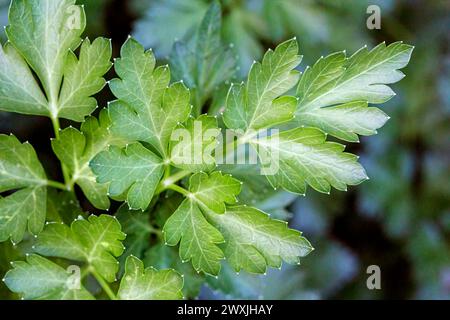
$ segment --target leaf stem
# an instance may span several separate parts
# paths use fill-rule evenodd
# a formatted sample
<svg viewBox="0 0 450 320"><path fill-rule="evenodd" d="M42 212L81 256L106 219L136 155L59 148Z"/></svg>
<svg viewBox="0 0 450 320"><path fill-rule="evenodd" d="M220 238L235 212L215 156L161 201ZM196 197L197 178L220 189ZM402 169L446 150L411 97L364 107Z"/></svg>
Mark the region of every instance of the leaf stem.
<svg viewBox="0 0 450 320"><path fill-rule="evenodd" d="M61 161L61 167L64 179L66 186L64 190L67 190L72 191L73 189L73 184L70 184L70 177L66 166ZM58 139L59 139L60 135L60 125L59 118L57 117L51 117L52 122L54 130L55 138Z"/></svg>
<svg viewBox="0 0 450 320"><path fill-rule="evenodd" d="M62 190L64 191L68 191L68 187L62 183L54 181L48 180L47 181L47 186Z"/></svg>
<svg viewBox="0 0 450 320"><path fill-rule="evenodd" d="M189 171L180 171L168 177L165 177L160 183L155 192L155 195L158 195L163 192L170 188L169 187L169 186L173 185L187 176L191 174L191 172Z"/></svg>
<svg viewBox="0 0 450 320"><path fill-rule="evenodd" d="M167 165L165 169L164 176L164 180L165 180L170 177L171 171L171 166L169 165Z"/></svg>
<svg viewBox="0 0 450 320"><path fill-rule="evenodd" d="M92 266L91 268L90 266L89 271L95 278L105 292L111 300L118 300L116 296L112 290L109 285L97 271Z"/></svg>
<svg viewBox="0 0 450 320"><path fill-rule="evenodd" d="M59 139L60 135L60 126L59 119L56 117L57 118L51 117L52 122L54 130L55 138L58 139Z"/></svg>
<svg viewBox="0 0 450 320"><path fill-rule="evenodd" d="M159 238L162 238L163 236L163 235L162 231L152 226L151 226L147 228L150 233L155 235Z"/></svg>
<svg viewBox="0 0 450 320"><path fill-rule="evenodd" d="M170 189L179 193L187 197L190 195L190 192L187 190L175 184L171 184L173 185L168 186L168 189Z"/></svg>

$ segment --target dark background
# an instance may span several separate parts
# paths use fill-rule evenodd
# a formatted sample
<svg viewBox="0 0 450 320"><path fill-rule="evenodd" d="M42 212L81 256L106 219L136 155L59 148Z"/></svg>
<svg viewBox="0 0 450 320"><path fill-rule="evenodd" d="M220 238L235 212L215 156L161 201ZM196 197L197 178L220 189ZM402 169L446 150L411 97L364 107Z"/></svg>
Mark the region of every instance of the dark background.
<svg viewBox="0 0 450 320"><path fill-rule="evenodd" d="M401 0L367 1L362 0L320 1L280 0L224 0L224 41L235 43L243 77L253 59L259 59L264 50L296 35L304 58L301 70L322 56L345 48L349 54L366 44L370 47L382 41L391 42L400 40L416 46L411 62L404 71L408 77L393 86L398 95L381 108L392 117L378 135L361 139L361 143L349 146L350 151L359 154L371 180L344 193L335 191L329 196L310 191L308 197L299 199L284 194L277 200L286 206L291 226L303 231L316 249L299 267L288 267L270 272L267 276L229 275L226 286L218 291L205 286L201 298L344 299L362 298L367 299L450 299L450 293L450 160L449 119L450 101L450 1ZM115 58L119 55L120 46L130 33L158 55L161 65L169 53L174 39L190 38L208 5L208 0L83 0L87 16L88 26L85 34L91 38L102 36L112 38ZM53 135L50 120L43 118L0 113L0 133L14 133L21 141L30 140L52 179L60 179L58 161L52 154L49 140ZM373 264L381 267L382 290L368 290L366 286L366 268ZM366 26L368 4L376 4L381 8L382 30L368 30ZM0 23L7 25L7 0L0 0ZM104 106L113 97L106 88L98 97L99 105ZM94 211L85 200L81 205L87 210ZM0 271L9 268L0 260ZM284 10L269 9L280 5ZM108 78L115 76L112 70Z"/></svg>

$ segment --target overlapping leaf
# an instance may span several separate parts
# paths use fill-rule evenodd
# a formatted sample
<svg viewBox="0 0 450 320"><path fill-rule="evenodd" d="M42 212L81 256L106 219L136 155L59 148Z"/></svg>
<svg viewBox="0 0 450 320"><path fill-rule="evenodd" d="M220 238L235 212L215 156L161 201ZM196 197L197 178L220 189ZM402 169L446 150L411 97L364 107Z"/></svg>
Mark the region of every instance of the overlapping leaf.
<svg viewBox="0 0 450 320"><path fill-rule="evenodd" d="M123 149L116 146L112 146L106 151L101 152L91 161L90 165L93 171L97 176L98 183L109 183L109 194L112 196L121 196L126 194L126 199L131 209L146 209L152 198L158 184L161 179L164 170L162 160L138 142Z"/></svg>
<svg viewBox="0 0 450 320"><path fill-rule="evenodd" d="M185 125L180 125L172 134L171 151L170 158L173 165L181 169L193 172L199 172L203 171L208 172L213 170L216 166L215 160L213 154L218 142L217 139L220 133L218 127L216 118L210 116L202 115L196 119L190 118Z"/></svg>
<svg viewBox="0 0 450 320"><path fill-rule="evenodd" d="M91 216L86 220L77 220L72 223L71 228L64 224L54 223L48 224L46 228L40 235L37 242L34 247L35 252L45 256L58 257L73 260L85 262L94 267L96 271L108 281L113 282L119 269L119 265L116 259L123 253L124 247L121 241L125 239L125 235L121 230L121 226L116 218L106 215L99 216Z"/></svg>
<svg viewBox="0 0 450 320"><path fill-rule="evenodd" d="M33 148L29 143L22 144L13 136L0 135L0 192L11 191L18 190L10 195L0 199L0 241L5 241L9 238L15 243L22 240L28 225L28 229L32 234L37 234L43 229L46 215L46 196L47 192L46 187L47 181L45 173Z"/></svg>
<svg viewBox="0 0 450 320"><path fill-rule="evenodd" d="M334 53L324 58L319 59L313 67L306 70L302 76L296 94L300 98L296 121L301 124L318 128L341 139L354 142L358 140L358 135L370 135L375 134L377 129L383 126L388 119L385 113L376 108L368 107L368 103L384 103L395 95L388 85L399 81L405 76L400 70L408 64L413 50L412 46L398 42L388 45L382 43L369 52L366 46L347 59L345 52Z"/></svg>
<svg viewBox="0 0 450 320"><path fill-rule="evenodd" d="M174 300L183 298L182 290L183 286L183 279L181 275L172 269L164 270L159 271L151 267L144 269L144 265L141 260L133 256L129 256L126 262L125 273L122 279L118 293L118 298L122 300Z"/></svg>
<svg viewBox="0 0 450 320"><path fill-rule="evenodd" d="M156 61L152 52L144 50L142 46L130 37L121 49L121 58L116 61L115 68L121 79L114 79L110 84L111 89L118 100L110 104L109 111L112 121L111 130L114 135L130 141L137 141L149 143L150 149L139 143L135 143L124 149L112 147L108 150L97 155L91 162L91 168L98 177L98 183L109 183L109 192L111 196L125 198L132 209L146 209L162 176L163 166L170 161L170 154L169 145L174 129L187 120L191 110L189 103L190 97L189 90L180 82L170 85L170 72L167 66L155 68ZM207 128L211 125L209 121Z"/></svg>
<svg viewBox="0 0 450 320"><path fill-rule="evenodd" d="M244 269L256 273L264 273L268 266L279 267L282 260L291 263L298 263L300 258L309 253L312 249L308 241L302 237L300 232L288 229L285 223L270 219L268 215L256 209L244 206L226 207L225 203L232 204L236 202L235 196L240 192L240 182L229 176L214 171L211 175L203 174L197 174L191 177L188 197L167 221L164 227L164 233L167 244L172 246L180 242L180 255L183 260L191 260L195 269L210 274L217 275L220 269L220 260L226 257L236 270ZM224 251L220 250L221 244L225 242Z"/></svg>
<svg viewBox="0 0 450 320"><path fill-rule="evenodd" d="M111 130L119 136L132 141L142 141L150 143L162 157L166 158L168 153L168 146L172 132L177 125L187 120L191 109L189 104L190 96L189 90L181 83L177 83L168 87L170 80L170 72L167 66L158 67L155 69L155 57L151 51L145 52L142 46L130 37L122 47L120 59L116 60L115 69L120 78L110 81L110 89L119 100L111 104L109 109L112 120Z"/></svg>
<svg viewBox="0 0 450 320"><path fill-rule="evenodd" d="M57 156L70 172L71 178L71 183L75 183L79 185L90 202L96 207L100 209L109 209L109 200L107 194L108 185L97 183L96 178L89 166L90 161L99 153L103 151L110 145L115 145L120 146L124 145L124 141L113 136L109 130L110 120L106 110L102 110L98 119L91 117L87 118L81 127L81 131L71 127L62 131L58 139L52 141L52 148Z"/></svg>
<svg viewBox="0 0 450 320"><path fill-rule="evenodd" d="M292 70L299 62L296 41L291 40L277 47L275 51L266 53L262 64L255 63L250 72L247 85L232 86L227 99L227 107L224 117L225 124L230 128L246 130L240 141L250 142L258 153L262 168L261 173L267 177L273 187L280 187L295 193L304 194L308 184L318 191L329 193L332 186L340 190L346 190L348 185L356 185L367 179L364 169L357 162L357 157L344 152L344 146L334 143L326 142L326 135L317 129L298 128L282 132L272 131L265 135L257 134L248 129L267 129L274 125L289 121L294 115L297 103L304 103L292 97L278 96L296 84L298 73ZM361 101L336 107L349 110L361 107ZM305 75L303 85L308 85L315 90L323 89L321 84L312 86ZM352 65L361 63L353 60ZM322 99L328 99L325 92ZM351 119L345 121L351 122Z"/></svg>
<svg viewBox="0 0 450 320"><path fill-rule="evenodd" d="M193 175L190 180L190 187L189 189L191 193L190 198L197 202L202 208L206 208L216 213L224 213L226 208L224 204L234 204L237 202L236 197L240 192L241 188L241 182L228 175L224 175L219 172L214 172L209 175L202 173Z"/></svg>

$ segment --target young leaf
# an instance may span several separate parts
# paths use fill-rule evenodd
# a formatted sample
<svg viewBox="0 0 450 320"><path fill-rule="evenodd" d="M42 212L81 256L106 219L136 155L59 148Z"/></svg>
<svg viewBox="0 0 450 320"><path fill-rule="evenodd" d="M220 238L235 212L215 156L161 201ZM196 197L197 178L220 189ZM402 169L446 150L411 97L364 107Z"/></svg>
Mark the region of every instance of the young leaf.
<svg viewBox="0 0 450 320"><path fill-rule="evenodd" d="M220 270L220 260L224 257L222 252L217 245L224 241L223 237L217 229L210 225L203 215L196 203L192 200L186 198L179 207L167 221L163 230L167 245L174 246L180 242L180 256L182 260L187 261L191 260L195 269L199 272L200 270L208 274L217 275Z"/></svg>
<svg viewBox="0 0 450 320"><path fill-rule="evenodd" d="M184 80L189 88L194 89L193 96L194 100L192 104L196 107L195 114L200 114L202 105L208 100L219 85L232 78L236 69L234 55L230 47L225 47L221 41L221 7L219 1L214 1L206 13L195 37L187 44L180 42L176 42L172 51L170 58L172 71L174 79L179 80Z"/></svg>
<svg viewBox="0 0 450 320"><path fill-rule="evenodd" d="M97 101L91 96L102 90L106 83L106 81L103 77L112 66L110 61L112 53L112 49L110 40L103 38L98 38L91 44L89 39L85 39L81 46L79 60L73 52L69 52L64 68L64 80L59 99L59 117L72 119L76 121L83 121L85 116L92 113L97 107Z"/></svg>
<svg viewBox="0 0 450 320"><path fill-rule="evenodd" d="M113 146L97 155L91 162L90 165L93 171L97 176L98 183L109 183L109 195L116 196L127 195L127 201L131 209L138 209L145 210L149 205L158 184L162 177L164 171L162 160L138 142L123 149Z"/></svg>
<svg viewBox="0 0 450 320"><path fill-rule="evenodd" d="M191 193L190 198L199 204L202 208L206 208L216 213L225 213L225 204L235 204L237 201L236 196L240 193L241 187L241 182L228 175L223 175L219 172L214 172L208 176L207 174L203 173L196 174L191 177L189 190Z"/></svg>
<svg viewBox="0 0 450 320"><path fill-rule="evenodd" d="M272 127L277 124L287 122L293 118L297 102L295 97L281 96L295 86L299 78L299 72L293 69L299 65L301 58L298 54L298 47L296 39L292 39L281 44L274 51L270 50L265 54L262 63L256 62L252 65L246 85L232 86L229 93L226 104L226 109L224 115L224 121L228 128L234 129L251 130L255 130Z"/></svg>
<svg viewBox="0 0 450 320"><path fill-rule="evenodd" d="M297 95L300 99L297 112L297 123L318 128L341 139L354 142L358 141L358 135L370 135L375 134L377 129L384 125L388 118L382 111L376 108L368 108L368 103L384 103L395 95L388 85L399 81L405 76L400 70L408 64L413 50L412 46L397 42L388 46L382 43L369 52L366 46L347 59L345 52L333 53L327 57L319 59L312 68L308 68L302 76L297 89Z"/></svg>
<svg viewBox="0 0 450 320"><path fill-rule="evenodd" d="M133 256L129 256L126 261L125 273L121 281L118 293L118 298L122 300L174 300L183 298L182 290L183 286L183 279L180 274L173 270L161 270L159 271L153 268L144 269L144 265L141 260Z"/></svg>
<svg viewBox="0 0 450 320"><path fill-rule="evenodd" d="M91 216L86 220L77 220L73 222L70 228L63 224L52 223L47 225L46 229L41 233L34 247L35 252L47 256L56 257L85 262L94 267L96 271L108 281L113 282L119 269L118 262L115 257L119 257L124 252L124 247L121 241L124 240L126 235L122 232L120 224L116 218L106 215L99 216Z"/></svg>
<svg viewBox="0 0 450 320"><path fill-rule="evenodd" d="M306 239L302 237L300 232L287 228L287 223L277 220L272 220L267 214L254 208L243 206L236 206L232 207L228 207L226 213L222 215L218 215L213 213L208 215L210 221L223 235L225 239L224 250L227 260L238 273L242 269L255 273L265 273L268 266L277 268L281 267L282 260L294 264L299 264L299 258L305 256L313 250L310 244Z"/></svg>
<svg viewBox="0 0 450 320"><path fill-rule="evenodd" d="M111 104L109 108L112 121L112 131L118 135L131 141L142 141L147 142L153 146L163 158L167 157L170 138L172 132L178 124L187 121L191 109L189 105L190 97L189 90L181 83L177 83L168 87L170 80L170 72L167 66L155 68L155 57L151 51L145 52L143 47L131 37L126 41L121 50L121 58L116 61L115 69L120 78L110 81L110 89L119 100Z"/></svg>
<svg viewBox="0 0 450 320"><path fill-rule="evenodd" d="M23 299L56 300L90 300L95 298L82 286L76 286L73 278L73 274L47 259L36 255L28 255L27 262L19 261L12 263L13 269L7 272L5 276L4 281L10 290L21 295Z"/></svg>
<svg viewBox="0 0 450 320"><path fill-rule="evenodd" d="M110 120L106 110L102 110L98 120L94 117L88 117L81 127L81 132L71 127L62 131L59 138L51 141L53 150L62 163L69 169L71 177L71 182L78 184L88 199L96 208L105 210L109 208L110 203L107 194L108 185L96 183L96 178L89 165L90 161L99 153L103 151L110 145L123 146L125 142L113 136L109 130Z"/></svg>
<svg viewBox="0 0 450 320"><path fill-rule="evenodd" d="M221 134L217 124L217 119L210 116L202 115L196 119L190 118L185 125L181 125L172 133L171 144L171 152L170 157L171 161L175 167L193 172L212 171L216 166L214 157L212 154L218 142L216 138Z"/></svg>
<svg viewBox="0 0 450 320"><path fill-rule="evenodd" d="M259 156L263 165L270 170L270 174L265 174L273 187L281 187L291 192L305 195L307 183L319 192L330 193L331 186L339 190L346 191L348 185L356 185L368 179L364 169L357 161L358 157L349 153L344 153L345 146L331 142L326 142L326 135L320 130L313 128L298 128L263 138L255 139L250 142L258 149Z"/></svg>
<svg viewBox="0 0 450 320"><path fill-rule="evenodd" d="M46 212L46 187L47 181L45 173L33 148L29 143L22 144L13 136L0 135L0 192L19 190L11 195L0 199L0 241L5 241L9 238L15 243L20 242L23 238L27 225L30 232L37 235L44 227Z"/></svg>

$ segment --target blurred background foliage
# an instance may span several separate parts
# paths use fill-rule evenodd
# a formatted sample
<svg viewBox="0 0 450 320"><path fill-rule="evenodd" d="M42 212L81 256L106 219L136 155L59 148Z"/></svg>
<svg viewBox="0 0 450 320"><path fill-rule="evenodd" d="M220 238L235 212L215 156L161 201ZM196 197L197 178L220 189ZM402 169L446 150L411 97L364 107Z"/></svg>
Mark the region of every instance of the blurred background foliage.
<svg viewBox="0 0 450 320"><path fill-rule="evenodd" d="M391 42L400 40L417 46L406 72L407 77L393 88L399 95L382 108L392 118L377 136L361 139L361 143L349 146L349 150L360 154L371 180L344 193L335 191L329 196L310 191L305 199L263 188L265 184L256 174L242 196L244 200L280 218L289 220L291 227L301 230L317 249L297 267L284 266L282 270L271 270L266 276L237 275L224 265L221 277L204 279L178 260L175 253L151 240L148 248L130 248L148 263L162 268L173 266L187 274L186 296L193 298L198 294L205 299L230 298L287 299L390 299L395 298L450 299L450 61L450 2L445 0L223 0L223 41L232 46L240 67L235 79L241 80L254 60L260 59L265 50L286 39L296 36L304 58L301 69L314 63L320 56L346 49L350 54L365 45L372 46L382 41ZM88 19L87 34L91 38L101 35L113 38L115 57L128 34L132 34L148 48L152 48L162 63L166 63L175 40L190 41L211 0L83 0ZM52 135L51 123L45 118L19 116L0 112L0 133L14 132L21 140L29 140L35 147L49 174L58 178L58 165L51 152L49 139ZM8 243L0 244L0 275L9 269L8 261L21 258L30 248L31 239L15 247ZM367 268L371 264L379 265L382 273L382 290L368 290L366 286ZM367 8L371 3L380 6L382 21L381 30L366 29ZM170 198L165 204L154 207L150 215L158 226L180 199ZM132 221L122 221L131 235L127 241L150 235L146 231L133 228ZM9 0L0 0L0 24L6 25ZM219 88L211 104L213 112L220 110L224 90ZM107 88L98 97L100 105L105 106L111 95ZM0 283L0 298L10 298L10 294ZM80 205L86 210L95 211L83 199Z"/></svg>

